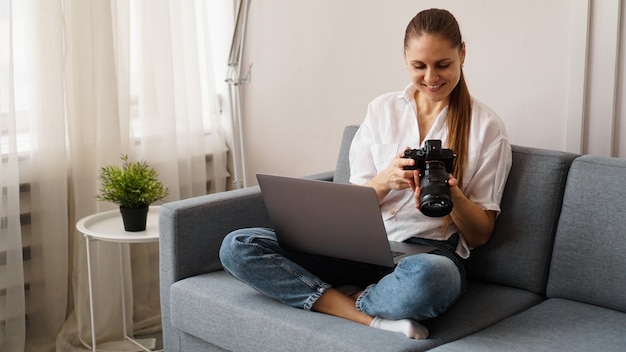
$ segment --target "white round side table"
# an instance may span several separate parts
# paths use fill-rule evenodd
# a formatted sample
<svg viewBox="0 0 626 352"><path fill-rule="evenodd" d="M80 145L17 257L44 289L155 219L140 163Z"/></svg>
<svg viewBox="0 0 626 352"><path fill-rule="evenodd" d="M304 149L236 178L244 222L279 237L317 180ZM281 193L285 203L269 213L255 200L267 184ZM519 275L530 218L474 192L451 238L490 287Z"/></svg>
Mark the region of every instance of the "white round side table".
<svg viewBox="0 0 626 352"><path fill-rule="evenodd" d="M83 343L94 352L96 352L96 336L95 329L93 283L90 244L91 241L98 241L115 242L119 244L120 264L121 295L122 307L122 325L124 338L146 351L151 351L131 337L127 335L124 289L123 244L128 243L137 243L158 242L159 238L158 220L159 210L159 206L150 206L149 209L146 230L138 232L125 232L120 211L116 210L102 212L83 218L77 222L76 227L85 237L87 258L88 274L88 283L90 307L92 346L88 346L84 341Z"/></svg>

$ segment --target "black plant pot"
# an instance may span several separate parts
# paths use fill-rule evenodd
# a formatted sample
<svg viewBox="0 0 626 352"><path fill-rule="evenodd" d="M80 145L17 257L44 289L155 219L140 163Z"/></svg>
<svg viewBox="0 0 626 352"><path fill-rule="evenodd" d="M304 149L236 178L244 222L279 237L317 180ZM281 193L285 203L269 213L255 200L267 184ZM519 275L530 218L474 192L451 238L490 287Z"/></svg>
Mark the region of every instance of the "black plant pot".
<svg viewBox="0 0 626 352"><path fill-rule="evenodd" d="M120 212L121 212L125 230L129 232L135 232L144 231L146 228L147 218L149 207L145 206L146 207L134 208L128 208L120 207Z"/></svg>

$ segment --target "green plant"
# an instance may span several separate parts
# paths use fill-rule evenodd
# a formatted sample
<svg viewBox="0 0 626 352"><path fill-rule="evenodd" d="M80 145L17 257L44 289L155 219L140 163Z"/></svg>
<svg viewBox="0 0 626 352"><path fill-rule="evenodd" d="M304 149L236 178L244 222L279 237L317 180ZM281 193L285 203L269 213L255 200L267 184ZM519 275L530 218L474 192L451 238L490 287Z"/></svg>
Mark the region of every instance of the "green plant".
<svg viewBox="0 0 626 352"><path fill-rule="evenodd" d="M122 155L122 159L123 163L122 167L115 165L106 166L101 168L100 177L101 181L100 194L96 197L101 201L107 201L115 203L124 208L138 208L147 206L156 201L163 199L169 195L169 189L164 187L162 183L158 180L158 173L146 161L134 162L130 162L127 155Z"/></svg>

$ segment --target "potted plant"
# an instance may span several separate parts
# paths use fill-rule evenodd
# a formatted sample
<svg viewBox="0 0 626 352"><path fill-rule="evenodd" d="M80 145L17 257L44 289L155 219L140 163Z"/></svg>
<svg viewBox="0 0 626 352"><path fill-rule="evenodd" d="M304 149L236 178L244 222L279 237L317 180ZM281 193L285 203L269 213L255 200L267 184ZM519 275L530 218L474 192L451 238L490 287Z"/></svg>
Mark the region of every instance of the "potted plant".
<svg viewBox="0 0 626 352"><path fill-rule="evenodd" d="M126 231L144 231L146 227L147 217L150 203L163 199L169 195L169 189L164 187L158 178L158 174L154 168L150 167L146 161L130 162L127 155L122 155L123 166L112 165L106 166L101 168L100 177L101 182L100 193L97 197L99 201L108 201L119 205Z"/></svg>

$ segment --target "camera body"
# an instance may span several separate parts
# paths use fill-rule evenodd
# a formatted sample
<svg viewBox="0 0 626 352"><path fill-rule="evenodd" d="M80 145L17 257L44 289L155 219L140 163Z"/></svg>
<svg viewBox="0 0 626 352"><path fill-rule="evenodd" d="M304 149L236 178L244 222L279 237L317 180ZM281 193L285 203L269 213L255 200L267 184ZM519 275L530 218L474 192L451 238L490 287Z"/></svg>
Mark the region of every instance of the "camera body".
<svg viewBox="0 0 626 352"><path fill-rule="evenodd" d="M448 174L452 173L456 156L452 150L443 148L441 140L427 140L423 149L407 149L404 153L403 158L410 158L415 160L415 165L405 167L404 170L420 170L420 211L425 215L432 217L439 217L447 215L452 211L453 205L448 184Z"/></svg>

